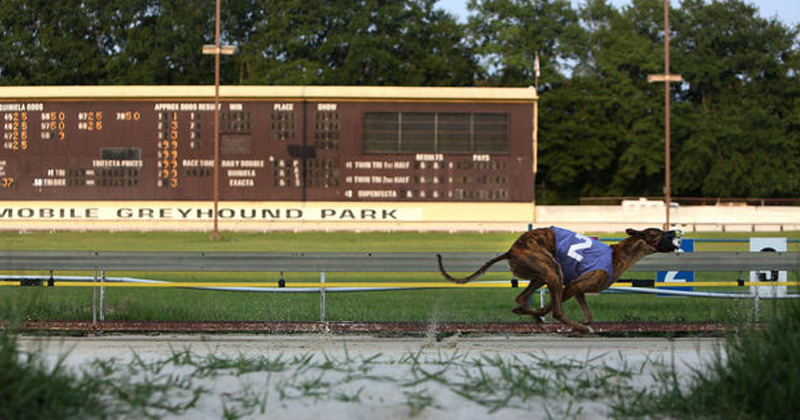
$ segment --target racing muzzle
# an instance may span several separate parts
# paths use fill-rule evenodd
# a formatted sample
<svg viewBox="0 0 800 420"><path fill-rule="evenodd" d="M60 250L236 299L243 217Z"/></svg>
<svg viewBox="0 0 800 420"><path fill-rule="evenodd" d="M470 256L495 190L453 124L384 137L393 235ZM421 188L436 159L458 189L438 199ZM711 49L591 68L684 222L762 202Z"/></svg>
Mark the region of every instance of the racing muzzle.
<svg viewBox="0 0 800 420"><path fill-rule="evenodd" d="M672 230L664 232L662 236L661 240L654 245L658 252L681 252L682 234L682 230Z"/></svg>

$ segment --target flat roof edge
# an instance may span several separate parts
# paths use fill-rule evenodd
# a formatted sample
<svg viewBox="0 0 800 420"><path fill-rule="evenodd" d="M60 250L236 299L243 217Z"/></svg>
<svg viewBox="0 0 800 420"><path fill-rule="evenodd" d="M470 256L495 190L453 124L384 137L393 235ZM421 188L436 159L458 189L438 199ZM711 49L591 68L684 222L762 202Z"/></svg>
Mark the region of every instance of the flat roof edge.
<svg viewBox="0 0 800 420"><path fill-rule="evenodd" d="M399 87L377 86L274 86L222 85L220 89L220 97L226 100L233 98L291 98L315 100L331 100L335 99L358 100L376 100L380 99L397 100L474 100L497 101L534 101L539 98L534 88L505 87ZM13 101L39 99L133 99L156 98L162 99L175 98L215 98L214 85L184 86L140 86L126 85L124 86L10 86L0 87L0 101Z"/></svg>

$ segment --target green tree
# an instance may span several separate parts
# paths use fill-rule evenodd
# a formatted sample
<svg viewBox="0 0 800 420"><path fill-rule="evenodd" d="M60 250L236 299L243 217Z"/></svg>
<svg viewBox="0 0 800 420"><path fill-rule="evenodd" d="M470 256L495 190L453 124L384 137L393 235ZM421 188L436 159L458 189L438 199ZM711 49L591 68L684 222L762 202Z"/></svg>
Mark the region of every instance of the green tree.
<svg viewBox="0 0 800 420"><path fill-rule="evenodd" d="M435 0L378 1L372 0L366 2L365 6L348 25L347 37L351 39L348 53L329 75L326 82L336 84L359 84L449 86L473 85L479 70L472 52L463 42L464 32L453 16L435 7ZM339 45L347 43L348 39L341 39Z"/></svg>
<svg viewBox="0 0 800 420"><path fill-rule="evenodd" d="M535 84L535 55L539 53L543 84L560 82L565 77L563 71L569 60L577 58L577 52L583 44L584 31L580 26L578 16L568 0L470 0L468 8L475 13L469 17L468 27L471 40L475 46L475 50L480 56L493 84L504 86L527 86Z"/></svg>
<svg viewBox="0 0 800 420"><path fill-rule="evenodd" d="M256 26L247 44L243 46L240 67L244 70L243 82L250 83L285 84L396 85L472 85L479 68L473 55L463 42L463 31L452 16L434 7L435 0L361 0L357 1L287 0L273 0L261 5L265 16Z"/></svg>
<svg viewBox="0 0 800 420"><path fill-rule="evenodd" d="M688 196L725 197L794 197L800 189L800 147L798 109L800 67L798 55L798 31L773 20L758 18L756 9L738 0L709 3L703 0L686 0L680 10L671 10L672 72L683 75L685 83L672 85L672 120L673 194ZM552 201L574 201L580 196L603 195L620 196L635 195L660 196L664 182L664 130L663 85L646 83L647 74L663 73L663 3L658 0L635 0L631 6L616 9L603 0L590 0L581 10L582 23L588 34L587 48L569 79L546 92L542 100L541 171Z"/></svg>
<svg viewBox="0 0 800 420"><path fill-rule="evenodd" d="M115 41L115 53L109 63L109 84L162 84L166 85L181 84L214 84L214 64L213 56L203 56L202 51L203 44L214 44L214 2L202 0L191 0L180 2L157 0L118 0L120 4L111 15L113 24L111 28Z"/></svg>
<svg viewBox="0 0 800 420"><path fill-rule="evenodd" d="M740 0L730 0L708 3L702 0L685 0L675 15L676 37L674 47L676 67L684 77L685 82L678 99L691 106L677 117L677 131L681 140L675 167L675 192L679 194L712 197L795 197L800 189L800 139L797 100L800 95L800 52L798 48L798 29L788 27L774 19L765 19L759 16L755 7Z"/></svg>
<svg viewBox="0 0 800 420"><path fill-rule="evenodd" d="M59 85L64 84L87 85L110 84L213 84L213 59L202 55L202 44L213 42L213 3L203 0L192 0L180 2L157 0L65 0L56 2L32 0L8 0L0 3L0 83L8 85Z"/></svg>
<svg viewBox="0 0 800 420"><path fill-rule="evenodd" d="M592 0L582 8L581 15L587 38L586 46L571 78L543 95L541 150L542 173L551 193L549 199L556 202L575 201L581 196L661 195L664 182L663 97L658 87L647 83L647 75L662 72L661 45L663 38L663 26L658 26L659 16L664 16L658 0L635 0L631 6L617 10L604 0Z"/></svg>
<svg viewBox="0 0 800 420"><path fill-rule="evenodd" d="M507 86L530 86L535 80L534 58L538 52L541 60L540 181L548 186L547 201L575 201L582 196L661 195L664 181L663 85L647 83L647 75L663 72L663 0L633 0L631 5L616 9L606 0L589 0L576 12L568 0L471 0L468 7L473 13L466 24L459 24L454 17L437 8L435 0L226 0L223 5L222 43L238 45L240 54L222 59L223 84L430 85L459 86L478 83ZM682 74L685 82L671 86L674 99L672 127L673 191L676 195L718 197L797 197L800 185L800 30L759 16L756 8L742 0L684 0L679 9L671 10L672 72ZM213 57L201 54L202 46L214 41L214 1L202 0L61 0L5 0L0 3L0 85L211 84L214 80Z"/></svg>
<svg viewBox="0 0 800 420"><path fill-rule="evenodd" d="M242 84L246 82L246 76L253 74L253 70L250 66L250 62L258 58L248 57L250 45L254 41L254 37L257 33L256 29L263 22L267 10L264 6L262 0L227 0L222 11L222 43L236 46L240 51L232 57L224 57L221 62L222 68L222 78L225 83L234 84ZM210 44L214 41L213 27L212 26Z"/></svg>
<svg viewBox="0 0 800 420"><path fill-rule="evenodd" d="M537 183L547 187L536 197L540 203L550 203L573 202L582 196L603 195L616 195L609 188L609 180L613 178L618 158L614 146L622 131L619 127L602 121L611 98L604 92L598 79L592 77L574 76L572 79L541 97L540 144L539 176Z"/></svg>
<svg viewBox="0 0 800 420"><path fill-rule="evenodd" d="M113 48L104 25L104 17L98 11L102 2L95 0L82 2L34 0L5 0L0 3L0 83L5 85L84 84L97 84L103 81L105 76L105 64ZM84 11L79 10L82 3Z"/></svg>

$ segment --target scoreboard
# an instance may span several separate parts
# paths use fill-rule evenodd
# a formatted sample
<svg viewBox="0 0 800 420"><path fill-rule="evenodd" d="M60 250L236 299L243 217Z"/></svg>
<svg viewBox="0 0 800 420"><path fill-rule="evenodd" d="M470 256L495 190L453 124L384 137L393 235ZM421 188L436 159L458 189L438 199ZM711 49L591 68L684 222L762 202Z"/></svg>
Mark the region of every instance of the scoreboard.
<svg viewBox="0 0 800 420"><path fill-rule="evenodd" d="M219 200L245 201L460 202L530 202L532 198L532 106L537 98L534 90L519 88L429 88L270 86L222 86L219 114ZM212 200L215 158L213 86L111 86L103 87L0 87L0 200L51 201L65 200L132 201Z"/></svg>

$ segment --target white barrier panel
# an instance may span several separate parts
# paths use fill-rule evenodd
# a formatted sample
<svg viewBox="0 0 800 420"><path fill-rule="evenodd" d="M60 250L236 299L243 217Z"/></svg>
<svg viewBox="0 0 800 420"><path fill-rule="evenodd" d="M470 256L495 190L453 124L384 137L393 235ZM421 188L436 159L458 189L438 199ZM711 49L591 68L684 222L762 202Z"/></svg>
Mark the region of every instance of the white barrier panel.
<svg viewBox="0 0 800 420"><path fill-rule="evenodd" d="M750 252L787 252L787 238L750 238ZM781 282L785 283L789 280L787 271L771 270L766 271L750 271L750 282ZM787 293L787 286L751 286L751 293L763 297L784 297Z"/></svg>
<svg viewBox="0 0 800 420"><path fill-rule="evenodd" d="M682 270L684 271L658 271L656 274L656 282L661 283L662 289L664 284L668 284L672 283L677 284L692 284L695 280L695 275L694 271ZM681 252L694 252L694 239L683 239L681 243ZM693 291L695 287L689 286L679 286L677 287L670 287L666 290L672 290ZM668 294L658 295L661 296L673 296Z"/></svg>

